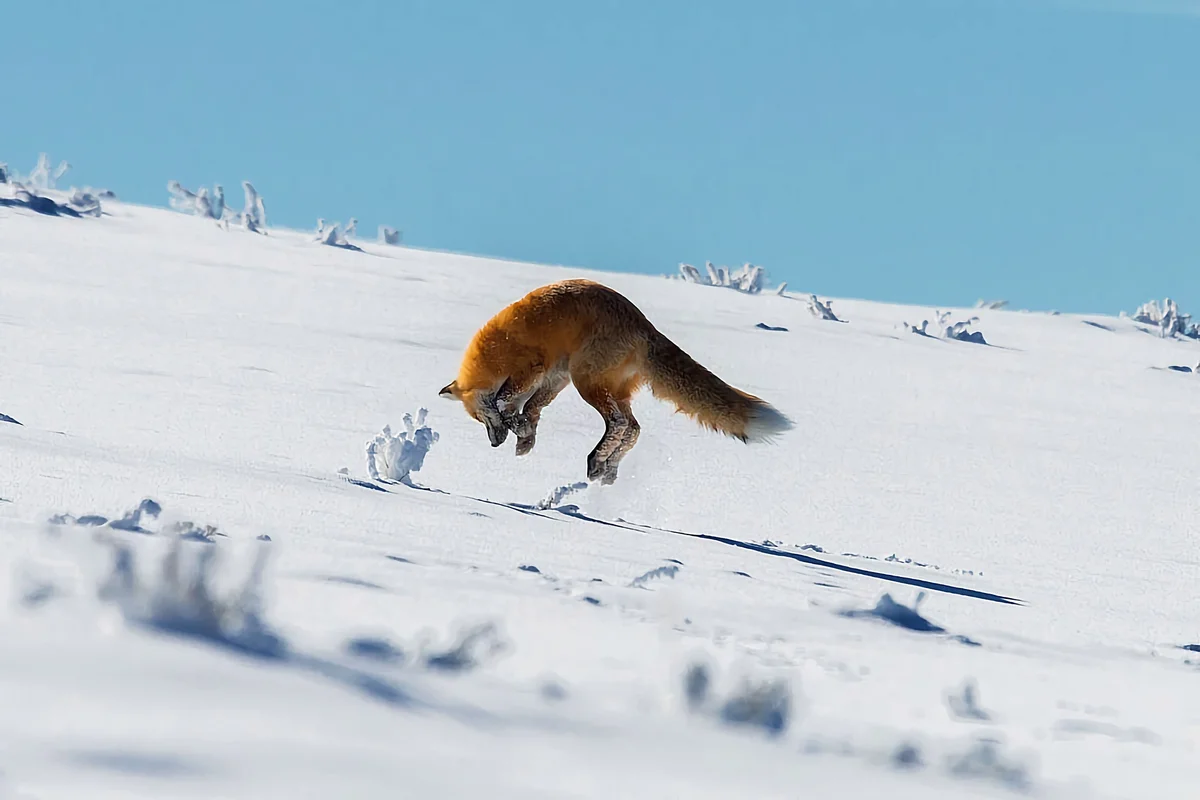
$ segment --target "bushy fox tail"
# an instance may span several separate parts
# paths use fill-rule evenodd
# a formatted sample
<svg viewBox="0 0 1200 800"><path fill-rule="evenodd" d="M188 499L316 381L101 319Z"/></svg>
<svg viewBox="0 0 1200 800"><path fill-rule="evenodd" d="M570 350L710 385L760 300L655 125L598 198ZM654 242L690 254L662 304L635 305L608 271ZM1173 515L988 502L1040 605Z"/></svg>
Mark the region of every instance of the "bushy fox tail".
<svg viewBox="0 0 1200 800"><path fill-rule="evenodd" d="M678 410L690 416L705 428L719 432L745 442L768 441L793 427L791 420L762 399L732 387L697 362L660 332L655 331L648 345L647 356L647 383L655 397L673 402Z"/></svg>

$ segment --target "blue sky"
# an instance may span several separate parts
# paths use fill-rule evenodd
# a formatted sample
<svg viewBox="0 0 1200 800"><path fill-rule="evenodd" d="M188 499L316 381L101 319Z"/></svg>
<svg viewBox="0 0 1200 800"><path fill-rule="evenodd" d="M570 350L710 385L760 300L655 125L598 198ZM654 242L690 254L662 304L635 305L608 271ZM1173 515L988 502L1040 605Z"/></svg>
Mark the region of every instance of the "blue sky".
<svg viewBox="0 0 1200 800"><path fill-rule="evenodd" d="M655 273L675 272L678 262L758 263L800 291L934 305L969 304L981 297L1006 298L1018 307L1114 313L1168 293L1186 309L1200 309L1200 1L1042 0L665 0L352 2L42 2L6 5L0 63L0 160L27 172L41 150L72 162L74 181L112 188L125 200L164 205L167 179L234 188L249 178L263 194L272 223L308 228L318 217L395 225L415 245L552 263Z"/></svg>

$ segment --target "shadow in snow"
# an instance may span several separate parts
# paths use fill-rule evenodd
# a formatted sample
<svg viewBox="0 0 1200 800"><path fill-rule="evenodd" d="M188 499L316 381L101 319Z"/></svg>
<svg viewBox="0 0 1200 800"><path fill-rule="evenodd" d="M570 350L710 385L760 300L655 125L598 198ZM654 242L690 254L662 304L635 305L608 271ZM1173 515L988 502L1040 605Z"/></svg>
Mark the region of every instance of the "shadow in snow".
<svg viewBox="0 0 1200 800"><path fill-rule="evenodd" d="M70 750L62 754L65 759L77 765L105 771L145 777L162 778L193 777L211 772L190 761L175 755L160 753L139 752L131 750L87 750Z"/></svg>
<svg viewBox="0 0 1200 800"><path fill-rule="evenodd" d="M711 541L772 556L790 559L814 566L939 592L1009 605L1025 605L1024 601L1016 598L941 582L862 568L816 557L799 552L785 551L762 545L712 534L696 533L622 521L613 521L587 515L575 505L567 504L548 509L548 514L528 504L496 501L464 495L457 495L443 490L413 485L411 488L452 497L459 497L504 508L528 515L554 520L552 513L580 521L641 533L658 532Z"/></svg>

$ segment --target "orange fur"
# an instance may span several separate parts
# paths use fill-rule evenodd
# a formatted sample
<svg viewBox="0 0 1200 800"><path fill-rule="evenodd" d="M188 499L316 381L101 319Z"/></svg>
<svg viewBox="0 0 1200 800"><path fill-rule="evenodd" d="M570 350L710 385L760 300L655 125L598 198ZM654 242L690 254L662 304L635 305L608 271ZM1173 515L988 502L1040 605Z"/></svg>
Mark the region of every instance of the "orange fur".
<svg viewBox="0 0 1200 800"><path fill-rule="evenodd" d="M540 412L568 382L573 383L583 399L599 411L606 423L606 434L589 457L588 476L615 479L617 463L636 441L640 428L629 407L633 394L644 385L707 428L746 441L766 439L791 427L791 422L762 399L733 388L698 363L656 329L633 303L616 291L590 280L567 280L538 288L501 310L475 333L466 349L456 379L442 390L441 395L462 401L469 415L487 425L493 446L501 444L510 429L518 434L517 454L527 453L532 447Z"/></svg>

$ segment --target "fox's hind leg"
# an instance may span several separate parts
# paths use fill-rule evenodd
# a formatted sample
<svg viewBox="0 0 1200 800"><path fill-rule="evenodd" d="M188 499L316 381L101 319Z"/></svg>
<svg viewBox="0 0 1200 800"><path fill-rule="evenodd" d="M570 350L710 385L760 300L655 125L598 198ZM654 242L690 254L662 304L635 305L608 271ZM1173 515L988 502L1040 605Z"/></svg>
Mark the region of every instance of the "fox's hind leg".
<svg viewBox="0 0 1200 800"><path fill-rule="evenodd" d="M588 384L582 385L576 380L576 386L582 398L600 413L605 423L605 432L587 458L587 478L593 481L604 475L608 458L619 445L622 439L626 425L626 419L621 413L611 391L605 386Z"/></svg>
<svg viewBox="0 0 1200 800"><path fill-rule="evenodd" d="M531 451L536 441L536 432L541 413L570 382L569 376L564 372L549 374L540 386L528 400L520 414L515 417L513 431L517 434L516 455L521 456Z"/></svg>
<svg viewBox="0 0 1200 800"><path fill-rule="evenodd" d="M599 411L605 422L606 428L605 433L589 455L587 461L587 476L589 480L600 480L603 485L615 482L619 462L636 442L640 432L640 426L632 414L630 401L634 383L628 382L614 390L603 384L586 384L582 386L575 382L582 398Z"/></svg>
<svg viewBox="0 0 1200 800"><path fill-rule="evenodd" d="M606 461L601 478L601 484L611 484L616 480L619 463L637 442L640 434L640 425L631 411L630 397L617 401L619 411L625 416L626 424L619 442Z"/></svg>

